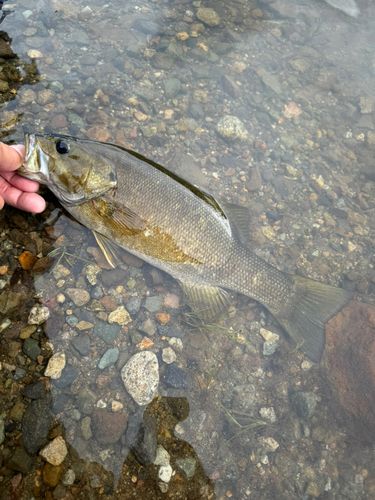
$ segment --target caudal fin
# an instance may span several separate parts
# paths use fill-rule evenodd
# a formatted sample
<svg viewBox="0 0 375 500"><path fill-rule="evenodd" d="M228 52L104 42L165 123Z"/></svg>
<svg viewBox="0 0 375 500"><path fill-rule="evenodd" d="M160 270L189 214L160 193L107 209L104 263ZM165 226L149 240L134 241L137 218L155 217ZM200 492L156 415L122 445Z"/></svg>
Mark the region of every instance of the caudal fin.
<svg viewBox="0 0 375 500"><path fill-rule="evenodd" d="M319 362L323 354L325 346L325 323L343 309L351 299L352 294L348 291L318 282L295 275L292 277L296 282L298 289L298 301L290 314L286 318L281 315L273 315L301 349L306 354L308 358L315 362Z"/></svg>

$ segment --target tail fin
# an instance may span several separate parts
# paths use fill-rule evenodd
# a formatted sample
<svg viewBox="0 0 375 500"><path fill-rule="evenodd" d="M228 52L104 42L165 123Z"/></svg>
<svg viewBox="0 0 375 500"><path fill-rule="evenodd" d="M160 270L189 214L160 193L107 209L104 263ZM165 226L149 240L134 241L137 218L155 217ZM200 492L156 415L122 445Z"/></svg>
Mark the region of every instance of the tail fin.
<svg viewBox="0 0 375 500"><path fill-rule="evenodd" d="M308 358L315 362L320 362L325 346L325 323L330 319L340 312L342 308L346 306L351 299L352 294L348 291L295 275L292 276L295 281L298 289L298 301L290 314L286 318L281 315L274 315L277 320L297 344L306 354Z"/></svg>

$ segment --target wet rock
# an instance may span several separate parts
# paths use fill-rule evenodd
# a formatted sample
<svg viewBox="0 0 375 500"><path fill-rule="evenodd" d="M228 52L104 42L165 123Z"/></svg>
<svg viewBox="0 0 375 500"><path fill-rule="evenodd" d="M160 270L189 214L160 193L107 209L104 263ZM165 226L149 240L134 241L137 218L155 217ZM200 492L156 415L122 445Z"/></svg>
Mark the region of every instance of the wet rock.
<svg viewBox="0 0 375 500"><path fill-rule="evenodd" d="M227 75L223 75L221 79L224 91L234 98L238 98L240 94L240 89L235 80L230 77Z"/></svg>
<svg viewBox="0 0 375 500"><path fill-rule="evenodd" d="M153 463L156 457L157 453L157 435L156 422L151 416L146 413L144 413L142 422L139 428L136 439L133 445L132 449L138 461L143 465L147 465Z"/></svg>
<svg viewBox="0 0 375 500"><path fill-rule="evenodd" d="M65 353L56 353L49 359L47 367L44 374L46 377L50 377L52 379L57 379L61 377L62 371L65 367L66 361Z"/></svg>
<svg viewBox="0 0 375 500"><path fill-rule="evenodd" d="M40 455L49 463L56 466L60 465L64 460L67 454L67 449L66 444L64 440L61 436L58 436L42 450L41 449Z"/></svg>
<svg viewBox="0 0 375 500"><path fill-rule="evenodd" d="M246 385L240 385L235 388L234 392L233 405L233 409L239 411L247 413L251 412L255 405L256 400L255 395L255 388L251 383Z"/></svg>
<svg viewBox="0 0 375 500"><path fill-rule="evenodd" d="M161 29L159 25L153 21L147 20L137 19L133 24L132 28L146 34L153 35L153 36L161 32Z"/></svg>
<svg viewBox="0 0 375 500"><path fill-rule="evenodd" d="M127 391L139 405L146 405L151 402L155 394L159 381L159 370L158 361L156 355L150 351L146 351L134 354L121 370L121 377Z"/></svg>
<svg viewBox="0 0 375 500"><path fill-rule="evenodd" d="M90 294L85 290L77 288L69 288L65 290L67 294L71 299L77 307L81 307L89 302L90 298Z"/></svg>
<svg viewBox="0 0 375 500"><path fill-rule="evenodd" d="M187 374L182 370L175 365L171 364L166 367L163 377L163 381L167 386L180 389L189 387L192 385L190 380Z"/></svg>
<svg viewBox="0 0 375 500"><path fill-rule="evenodd" d="M18 292L18 293L10 291L3 291L0 296L0 313L5 316L9 315L18 310L27 297L24 292Z"/></svg>
<svg viewBox="0 0 375 500"><path fill-rule="evenodd" d="M82 414L89 415L93 412L94 406L97 399L98 399L95 393L89 389L88 388L84 388L78 393L77 398L77 404L78 408Z"/></svg>
<svg viewBox="0 0 375 500"><path fill-rule="evenodd" d="M54 116L51 120L51 126L53 129L57 129L64 128L68 126L68 123L65 116L61 114L60 114L56 116Z"/></svg>
<svg viewBox="0 0 375 500"><path fill-rule="evenodd" d="M58 280L66 278L69 274L70 276L70 270L68 269L64 266L60 264L58 264L53 268L52 273L55 279Z"/></svg>
<svg viewBox="0 0 375 500"><path fill-rule="evenodd" d="M43 481L43 482L52 488L55 488L59 482L63 473L64 469L63 465L54 466L48 463L46 463L43 469L43 475L42 473Z"/></svg>
<svg viewBox="0 0 375 500"><path fill-rule="evenodd" d="M303 419L307 419L311 417L315 410L317 401L315 393L309 392L296 392L291 397L291 406L297 415L299 417Z"/></svg>
<svg viewBox="0 0 375 500"><path fill-rule="evenodd" d="M117 442L125 431L127 424L127 418L121 413L112 413L103 409L99 409L94 412L92 419L92 423L93 435L98 442L104 444L112 444Z"/></svg>
<svg viewBox="0 0 375 500"><path fill-rule="evenodd" d="M180 91L181 83L177 78L169 78L171 79L163 80L163 82L162 82L165 94L166 99L170 99L176 96L179 92Z"/></svg>
<svg viewBox="0 0 375 500"><path fill-rule="evenodd" d="M277 94L283 93L278 79L277 76L269 73L263 68L258 68L257 73L260 77L265 85L271 89Z"/></svg>
<svg viewBox="0 0 375 500"><path fill-rule="evenodd" d="M70 43L82 45L90 45L90 39L86 32L82 30L74 30L74 31L70 33L66 36L65 35L64 40L66 43Z"/></svg>
<svg viewBox="0 0 375 500"><path fill-rule="evenodd" d="M82 334L75 337L72 340L72 344L75 349L83 356L87 356L89 354L90 350L90 339L89 335L85 334ZM95 332L95 327L98 325L95 325L94 330L94 334Z"/></svg>
<svg viewBox="0 0 375 500"><path fill-rule="evenodd" d="M154 465L168 465L170 462L170 455L161 444L157 448L157 453L155 458L153 462Z"/></svg>
<svg viewBox="0 0 375 500"><path fill-rule="evenodd" d="M271 423L275 423L277 419L276 416L275 412L273 407L263 407L265 408L261 408L259 412L262 418L263 418Z"/></svg>
<svg viewBox="0 0 375 500"><path fill-rule="evenodd" d="M32 102L36 100L36 93L34 90L30 89L22 89L22 91L20 93L19 102L21 106L32 103Z"/></svg>
<svg viewBox="0 0 375 500"><path fill-rule="evenodd" d="M114 348L106 351L103 355L98 364L98 368L102 370L111 365L112 364L116 363L117 360L119 355L119 352L118 348Z"/></svg>
<svg viewBox="0 0 375 500"><path fill-rule="evenodd" d="M326 349L323 358L323 362L333 393L333 397L339 402L346 412L349 429L357 438L366 440L368 442L375 442L375 399L371 396L375 390L375 369L374 365L375 353L375 306L352 301L341 312L326 324Z"/></svg>
<svg viewBox="0 0 375 500"><path fill-rule="evenodd" d="M23 352L29 357L35 361L36 361L38 356L42 353L37 340L29 338L26 338L23 344Z"/></svg>
<svg viewBox="0 0 375 500"><path fill-rule="evenodd" d="M162 357L163 361L167 364L169 364L173 363L176 359L176 355L172 348L168 347L168 348L163 349L162 353Z"/></svg>
<svg viewBox="0 0 375 500"><path fill-rule="evenodd" d="M161 466L159 469L158 476L160 480L168 484L172 476L173 470L171 466L169 465L165 465L167 466Z"/></svg>
<svg viewBox="0 0 375 500"><path fill-rule="evenodd" d="M94 327L93 333L99 337L108 344L113 344L117 338L120 332L121 328L121 327L115 324L99 323L97 323Z"/></svg>
<svg viewBox="0 0 375 500"><path fill-rule="evenodd" d="M31 325L40 325L46 321L49 317L50 315L50 311L48 307L40 305L41 304L35 304L30 311L28 319L28 324Z"/></svg>
<svg viewBox="0 0 375 500"><path fill-rule="evenodd" d="M269 356L275 353L278 347L278 346L277 342L271 341L265 341L263 345L263 355L268 356Z"/></svg>
<svg viewBox="0 0 375 500"><path fill-rule="evenodd" d="M17 401L11 409L9 413L9 418L17 422L21 422L25 409L24 405L21 401Z"/></svg>
<svg viewBox="0 0 375 500"><path fill-rule="evenodd" d="M39 92L38 91L37 99L37 103L41 105L42 106L52 103L56 100L56 93L53 91L49 89L45 89Z"/></svg>
<svg viewBox="0 0 375 500"><path fill-rule="evenodd" d="M34 453L40 449L46 441L53 419L51 412L51 397L47 397L42 399L33 400L25 412L22 421L22 433L24 448L30 453Z"/></svg>
<svg viewBox="0 0 375 500"><path fill-rule="evenodd" d="M185 475L188 479L192 478L194 475L196 470L196 466L197 464L195 459L191 457L192 458L180 458L176 459L176 464L179 468Z"/></svg>
<svg viewBox="0 0 375 500"><path fill-rule="evenodd" d="M81 426L82 435L85 440L88 440L92 438L93 434L92 435L91 424L91 419L90 417L86 417L82 419Z"/></svg>
<svg viewBox="0 0 375 500"><path fill-rule="evenodd" d="M46 397L47 393L46 385L44 381L38 381L38 382L31 384L27 386L22 389L21 393L24 397L32 399L41 399Z"/></svg>
<svg viewBox="0 0 375 500"><path fill-rule="evenodd" d="M129 313L130 314L135 314L139 312L141 305L141 299L140 299L137 297L131 297L127 303L126 305L126 309Z"/></svg>
<svg viewBox="0 0 375 500"><path fill-rule="evenodd" d="M123 284L127 279L128 275L126 271L122 269L115 269L111 270L103 270L102 273L101 277L103 285L107 287L112 287Z"/></svg>
<svg viewBox="0 0 375 500"><path fill-rule="evenodd" d="M204 112L203 108L200 103L191 103L189 107L189 112L193 118L198 120L199 119L203 118L205 113Z"/></svg>
<svg viewBox="0 0 375 500"><path fill-rule="evenodd" d="M154 296L152 297L147 297L144 303L144 305L145 309L151 313L155 313L159 311L162 309L164 301L162 296Z"/></svg>
<svg viewBox="0 0 375 500"><path fill-rule="evenodd" d="M216 129L219 135L224 138L228 140L246 140L248 135L245 127L240 119L234 116L228 115L224 115L226 116L222 117L217 125Z"/></svg>
<svg viewBox="0 0 375 500"><path fill-rule="evenodd" d="M32 269L34 265L37 260L37 257L29 251L24 251L18 258L19 261L21 265L22 269L28 270Z"/></svg>
<svg viewBox="0 0 375 500"><path fill-rule="evenodd" d="M305 493L308 497L309 496L316 498L320 497L320 491L318 485L314 482L309 482L309 484L307 486Z"/></svg>
<svg viewBox="0 0 375 500"><path fill-rule="evenodd" d="M14 451L10 459L6 461L6 466L11 469L16 470L25 474L27 474L31 469L33 465L33 460L27 452L21 447L17 447Z"/></svg>
<svg viewBox="0 0 375 500"><path fill-rule="evenodd" d="M174 59L170 54L159 52L157 52L152 58L153 65L158 69L166 70L171 69L174 63Z"/></svg>
<svg viewBox="0 0 375 500"><path fill-rule="evenodd" d="M15 55L12 50L10 44L9 44L2 38L0 38L0 58L8 59L9 58L15 57Z"/></svg>
<svg viewBox="0 0 375 500"><path fill-rule="evenodd" d="M147 335L152 336L156 333L156 325L155 321L154 321L149 318L138 328L141 332L143 332L147 334Z"/></svg>
<svg viewBox="0 0 375 500"><path fill-rule="evenodd" d="M120 306L114 311L109 314L108 318L108 322L111 323L116 323L120 325L126 325L132 321L132 320L128 312L124 307L125 306Z"/></svg>
<svg viewBox="0 0 375 500"><path fill-rule="evenodd" d="M101 125L97 125L92 127L86 132L86 136L90 139L92 140L105 142L109 139L111 135L107 127Z"/></svg>
<svg viewBox="0 0 375 500"><path fill-rule="evenodd" d="M62 389L63 389L70 386L78 376L79 375L79 371L74 367L68 364L65 367L62 371L60 378L54 380L54 384L57 388Z"/></svg>
<svg viewBox="0 0 375 500"><path fill-rule="evenodd" d="M220 18L218 14L211 8L199 8L196 15L198 19L209 26L213 27L218 26L220 22Z"/></svg>
<svg viewBox="0 0 375 500"><path fill-rule="evenodd" d="M5 423L3 418L0 414L0 447L4 441L5 437Z"/></svg>

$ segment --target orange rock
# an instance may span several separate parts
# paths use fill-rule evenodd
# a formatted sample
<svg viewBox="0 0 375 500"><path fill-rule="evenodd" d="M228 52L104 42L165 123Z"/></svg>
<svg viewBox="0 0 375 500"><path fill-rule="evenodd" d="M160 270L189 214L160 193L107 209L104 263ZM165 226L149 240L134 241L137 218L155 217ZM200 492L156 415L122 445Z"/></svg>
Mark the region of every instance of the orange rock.
<svg viewBox="0 0 375 500"><path fill-rule="evenodd" d="M116 143L119 145L127 148L128 146L127 144L125 135L123 131L121 130L119 130L116 135Z"/></svg>
<svg viewBox="0 0 375 500"><path fill-rule="evenodd" d="M170 315L165 313L157 313L156 312L155 317L160 324L163 325L167 324L170 320Z"/></svg>
<svg viewBox="0 0 375 500"><path fill-rule="evenodd" d="M149 338L145 337L144 337L142 341L138 344L135 346L141 350L145 350L148 349L154 345L154 344Z"/></svg>
<svg viewBox="0 0 375 500"><path fill-rule="evenodd" d="M113 296L108 295L99 300L107 311L114 311L117 307L115 299Z"/></svg>
<svg viewBox="0 0 375 500"><path fill-rule="evenodd" d="M29 251L24 251L18 258L19 261L21 265L24 270L31 270L37 260L37 257Z"/></svg>
<svg viewBox="0 0 375 500"><path fill-rule="evenodd" d="M349 430L359 438L363 438L374 443L375 437L375 309L373 305L352 301L343 310L326 324L326 350L322 361L331 384L332 393L346 412Z"/></svg>
<svg viewBox="0 0 375 500"><path fill-rule="evenodd" d="M100 141L104 142L109 139L111 135L107 128L107 127L99 125L95 126L94 126L87 131L86 134L87 137L92 140Z"/></svg>

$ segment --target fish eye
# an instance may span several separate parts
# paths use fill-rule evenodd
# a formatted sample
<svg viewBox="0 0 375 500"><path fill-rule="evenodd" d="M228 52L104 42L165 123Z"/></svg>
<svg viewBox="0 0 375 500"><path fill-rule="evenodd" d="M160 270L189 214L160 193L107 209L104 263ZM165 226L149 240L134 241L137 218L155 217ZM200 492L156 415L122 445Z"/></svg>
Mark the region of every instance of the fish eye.
<svg viewBox="0 0 375 500"><path fill-rule="evenodd" d="M69 148L69 143L63 140L58 140L56 144L56 151L60 154L65 154L69 152L70 146Z"/></svg>

